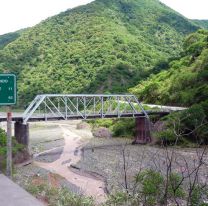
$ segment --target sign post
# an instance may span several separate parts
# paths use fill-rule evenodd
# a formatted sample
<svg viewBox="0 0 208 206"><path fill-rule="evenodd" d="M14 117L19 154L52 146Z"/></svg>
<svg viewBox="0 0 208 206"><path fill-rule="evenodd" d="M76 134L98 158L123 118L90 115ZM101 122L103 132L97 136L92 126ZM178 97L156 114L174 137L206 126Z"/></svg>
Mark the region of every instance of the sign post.
<svg viewBox="0 0 208 206"><path fill-rule="evenodd" d="M12 116L11 105L17 104L16 103L16 92L16 76L13 74L0 74L0 106L2 105L7 106L7 165L6 172L7 176L11 178L12 176Z"/></svg>
<svg viewBox="0 0 208 206"><path fill-rule="evenodd" d="M8 106L7 109L7 161L6 174L8 177L12 178L12 117L11 106Z"/></svg>

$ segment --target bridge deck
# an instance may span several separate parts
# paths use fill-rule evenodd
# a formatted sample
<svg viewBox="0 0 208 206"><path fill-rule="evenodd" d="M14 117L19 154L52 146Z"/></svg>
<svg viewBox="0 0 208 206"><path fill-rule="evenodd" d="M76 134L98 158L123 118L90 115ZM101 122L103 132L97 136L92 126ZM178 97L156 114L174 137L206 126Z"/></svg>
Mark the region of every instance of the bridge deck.
<svg viewBox="0 0 208 206"><path fill-rule="evenodd" d="M65 120L62 118L64 117L56 116L41 116L35 115L37 116L32 117L27 121L29 122L47 121ZM166 112L162 111L158 112L159 111L146 111L148 115L155 115L164 116L169 114L171 112ZM138 117L142 117L145 116L144 113L134 114L130 113L128 114L123 114L119 117L122 118ZM13 118L12 116L12 121L19 122L23 122L23 118L21 115L17 115L17 113ZM68 115L67 120L74 120L83 119L83 116L76 115L74 116L69 116ZM89 115L84 119L98 119L102 118L101 115ZM107 114L103 117L106 118L118 118L118 114ZM6 114L1 114L0 117L0 122L4 122L7 121Z"/></svg>

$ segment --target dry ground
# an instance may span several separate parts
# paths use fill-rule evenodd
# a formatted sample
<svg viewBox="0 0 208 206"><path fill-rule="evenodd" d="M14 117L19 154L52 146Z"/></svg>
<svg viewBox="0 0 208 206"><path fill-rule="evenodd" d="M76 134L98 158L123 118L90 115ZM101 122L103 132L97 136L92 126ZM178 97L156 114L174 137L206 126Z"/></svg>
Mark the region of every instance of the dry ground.
<svg viewBox="0 0 208 206"><path fill-rule="evenodd" d="M108 192L113 193L116 191L124 189L124 184L123 155L124 153L127 163L127 173L128 187L131 187L135 175L141 169L153 168L164 173L166 168L165 156L167 152L165 150L155 146L135 145L131 145L131 140L122 138L100 139L102 138L92 138L90 128L81 129L77 129L77 125L81 121L71 121L67 122L58 122L38 123L30 125L30 147L37 162L41 162L41 164L33 164L16 169L16 180L19 184L24 185L28 179L40 177L46 181L49 181L48 178L52 173L57 173L61 178L62 186L66 186L74 192L80 193L84 192L82 185L78 184L70 178L80 177L82 180L89 178L96 180L97 179L105 181L106 189ZM193 168L197 160L197 154L195 149L176 149L175 151L178 157L178 164L173 164L173 171L180 172L184 170L183 163L183 157L187 160L189 167ZM207 181L208 175L208 157L206 153L203 161L206 163L200 171L200 177L202 182ZM71 140L67 143L66 138L70 139L74 138L75 142L70 142ZM59 161L61 159L61 164L54 164L52 163ZM68 167L61 170L62 164ZM94 191L101 189L95 186ZM68 176L62 173L67 171ZM63 127L65 132L65 138L63 134ZM80 141L76 142L76 137ZM172 148L168 150L171 152ZM203 150L200 148L199 152ZM85 188L86 190L86 181L85 184ZM52 168L54 165L56 168Z"/></svg>

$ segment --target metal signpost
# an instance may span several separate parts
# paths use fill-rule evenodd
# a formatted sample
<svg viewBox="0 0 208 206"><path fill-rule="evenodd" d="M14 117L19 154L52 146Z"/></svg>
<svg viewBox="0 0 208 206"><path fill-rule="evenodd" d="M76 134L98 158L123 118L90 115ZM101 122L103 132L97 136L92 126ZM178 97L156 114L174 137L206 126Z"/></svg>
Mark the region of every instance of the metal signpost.
<svg viewBox="0 0 208 206"><path fill-rule="evenodd" d="M16 76L13 74L0 74L0 106L7 106L7 166L6 170L7 176L11 178L12 176L12 118L11 105L17 104L16 103L17 90L16 87Z"/></svg>

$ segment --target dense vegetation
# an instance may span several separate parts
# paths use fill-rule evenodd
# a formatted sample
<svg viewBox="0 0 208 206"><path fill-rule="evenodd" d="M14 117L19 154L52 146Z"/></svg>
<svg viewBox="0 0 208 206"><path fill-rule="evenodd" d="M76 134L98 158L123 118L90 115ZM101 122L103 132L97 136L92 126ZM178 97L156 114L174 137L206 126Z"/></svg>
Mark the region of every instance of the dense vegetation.
<svg viewBox="0 0 208 206"><path fill-rule="evenodd" d="M132 136L134 136L135 123L135 119L133 118L129 118L125 119L125 118L123 119L105 119L91 120L87 122L92 125L92 129L95 130L95 129L105 127L103 128L108 128L110 132L111 132L113 137L128 137L132 138Z"/></svg>
<svg viewBox="0 0 208 206"><path fill-rule="evenodd" d="M168 129L161 133L161 137L168 137L168 142L175 142L177 135L173 128L178 131L179 136L184 138L180 138L183 142L187 139L197 141L199 143L208 143L208 92L208 31L200 30L199 31L188 36L184 44L184 50L180 58L169 63L169 69L161 72L159 74L153 75L147 80L142 82L137 86L131 89L130 91L136 94L141 99L147 102L170 105L187 106L191 108L186 111L182 112L170 116L166 122Z"/></svg>
<svg viewBox="0 0 208 206"><path fill-rule="evenodd" d="M122 206L127 205L135 206L142 205L148 206L163 205L182 205L203 206L207 206L208 204L204 200L208 197L207 188L202 186L203 185L194 184L192 188L188 187L184 187L182 183L181 185L182 178L180 174L174 172L170 173L168 177L163 175L159 172L154 170L148 169L138 173L135 178L135 186L133 194L126 192L119 192L114 195L111 195L109 199L106 204L110 206L113 205L118 205ZM189 183L192 184L192 182Z"/></svg>
<svg viewBox="0 0 208 206"><path fill-rule="evenodd" d="M208 20L192 20L195 24L205 29L208 29Z"/></svg>
<svg viewBox="0 0 208 206"><path fill-rule="evenodd" d="M2 49L10 43L14 41L18 38L19 38L22 32L26 30L27 29L22 29L24 30L20 30L15 32L9 33L2 35L0 35L0 49Z"/></svg>
<svg viewBox="0 0 208 206"><path fill-rule="evenodd" d="M181 58L178 59L169 63L169 69L165 71L160 72L159 74L153 75L147 80L142 82L137 86L130 90L130 91L139 96L139 98L147 102L152 103L150 102L165 104L184 106L189 106L195 103L199 103L208 99L208 83L207 85L208 77L208 31L200 30L196 33L189 35L184 44L184 50Z"/></svg>
<svg viewBox="0 0 208 206"><path fill-rule="evenodd" d="M2 49L7 45L17 39L20 35L17 33L8 33L10 34L0 35L0 49Z"/></svg>
<svg viewBox="0 0 208 206"><path fill-rule="evenodd" d="M6 132L2 129L0 127L0 171L4 171L6 168L6 161L7 145L7 141ZM17 153L18 152L23 150L24 148L24 146L20 144L19 145L14 137L12 139L12 146L13 144L12 151L14 157Z"/></svg>
<svg viewBox="0 0 208 206"><path fill-rule="evenodd" d="M165 66L168 58L178 55L181 50L181 46L184 36L200 28L190 21L161 3L157 0L97 0L87 5L69 10L46 20L34 27L23 32L20 37L3 48L0 52L0 72L10 71L16 73L18 77L19 96L20 104L29 102L36 94L43 93L68 93L91 92L125 92L128 88L133 86L152 72L156 72Z"/></svg>

